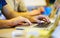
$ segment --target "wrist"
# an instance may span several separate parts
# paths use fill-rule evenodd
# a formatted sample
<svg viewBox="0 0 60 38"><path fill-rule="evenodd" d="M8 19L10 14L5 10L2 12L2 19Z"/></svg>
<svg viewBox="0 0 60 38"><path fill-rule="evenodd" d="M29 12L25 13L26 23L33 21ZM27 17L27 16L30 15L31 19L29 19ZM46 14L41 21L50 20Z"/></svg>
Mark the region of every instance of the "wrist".
<svg viewBox="0 0 60 38"><path fill-rule="evenodd" d="M13 21L12 20L8 20L8 22L10 26L14 26L15 25Z"/></svg>

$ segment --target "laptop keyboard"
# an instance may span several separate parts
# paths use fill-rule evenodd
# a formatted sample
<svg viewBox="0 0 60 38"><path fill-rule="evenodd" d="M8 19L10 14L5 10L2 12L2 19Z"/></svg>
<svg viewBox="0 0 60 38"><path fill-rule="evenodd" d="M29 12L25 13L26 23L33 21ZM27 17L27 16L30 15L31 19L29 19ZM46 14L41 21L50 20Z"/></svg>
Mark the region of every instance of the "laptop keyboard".
<svg viewBox="0 0 60 38"><path fill-rule="evenodd" d="M38 24L35 26L34 27L42 28L46 28L50 26L52 23L42 23Z"/></svg>

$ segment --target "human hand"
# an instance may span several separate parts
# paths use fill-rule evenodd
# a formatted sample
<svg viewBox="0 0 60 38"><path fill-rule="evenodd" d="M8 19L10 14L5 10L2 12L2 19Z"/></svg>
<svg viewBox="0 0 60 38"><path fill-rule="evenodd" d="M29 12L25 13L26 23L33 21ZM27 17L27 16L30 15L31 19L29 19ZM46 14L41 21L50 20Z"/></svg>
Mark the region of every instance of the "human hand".
<svg viewBox="0 0 60 38"><path fill-rule="evenodd" d="M41 15L37 15L39 16L35 16L34 19L37 23L44 23L45 22L50 23L50 21L48 17Z"/></svg>
<svg viewBox="0 0 60 38"><path fill-rule="evenodd" d="M40 13L44 12L44 7L40 7L40 8L32 10L30 13L30 15L34 16L37 15L42 14Z"/></svg>
<svg viewBox="0 0 60 38"><path fill-rule="evenodd" d="M15 18L14 18L10 20L12 24L12 26L17 25L24 22L28 23L30 26L32 24L28 19L20 16Z"/></svg>

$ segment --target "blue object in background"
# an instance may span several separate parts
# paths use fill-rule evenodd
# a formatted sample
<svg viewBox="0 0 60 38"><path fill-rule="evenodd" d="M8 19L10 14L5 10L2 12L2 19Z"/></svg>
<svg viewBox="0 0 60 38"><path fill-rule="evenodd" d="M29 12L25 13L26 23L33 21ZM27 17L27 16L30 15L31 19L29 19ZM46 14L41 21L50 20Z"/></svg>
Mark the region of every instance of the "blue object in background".
<svg viewBox="0 0 60 38"><path fill-rule="evenodd" d="M46 10L41 14L48 16L50 15L52 9L50 7L45 7L44 9Z"/></svg>

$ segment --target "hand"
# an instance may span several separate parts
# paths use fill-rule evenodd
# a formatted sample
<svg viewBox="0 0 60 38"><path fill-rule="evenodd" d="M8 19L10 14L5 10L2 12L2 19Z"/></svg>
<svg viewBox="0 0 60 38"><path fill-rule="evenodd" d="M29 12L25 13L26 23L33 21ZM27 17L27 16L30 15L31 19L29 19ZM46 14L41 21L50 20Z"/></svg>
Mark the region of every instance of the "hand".
<svg viewBox="0 0 60 38"><path fill-rule="evenodd" d="M35 15L34 20L39 23L45 22L50 23L50 21L48 17L41 15L37 16L36 17Z"/></svg>
<svg viewBox="0 0 60 38"><path fill-rule="evenodd" d="M15 18L14 18L10 20L12 24L12 26L17 25L22 22L25 22L31 25L32 23L26 18L20 16Z"/></svg>
<svg viewBox="0 0 60 38"><path fill-rule="evenodd" d="M30 15L35 16L36 15L40 15L43 11L44 13L44 7L40 7L40 8L33 10L30 12Z"/></svg>

